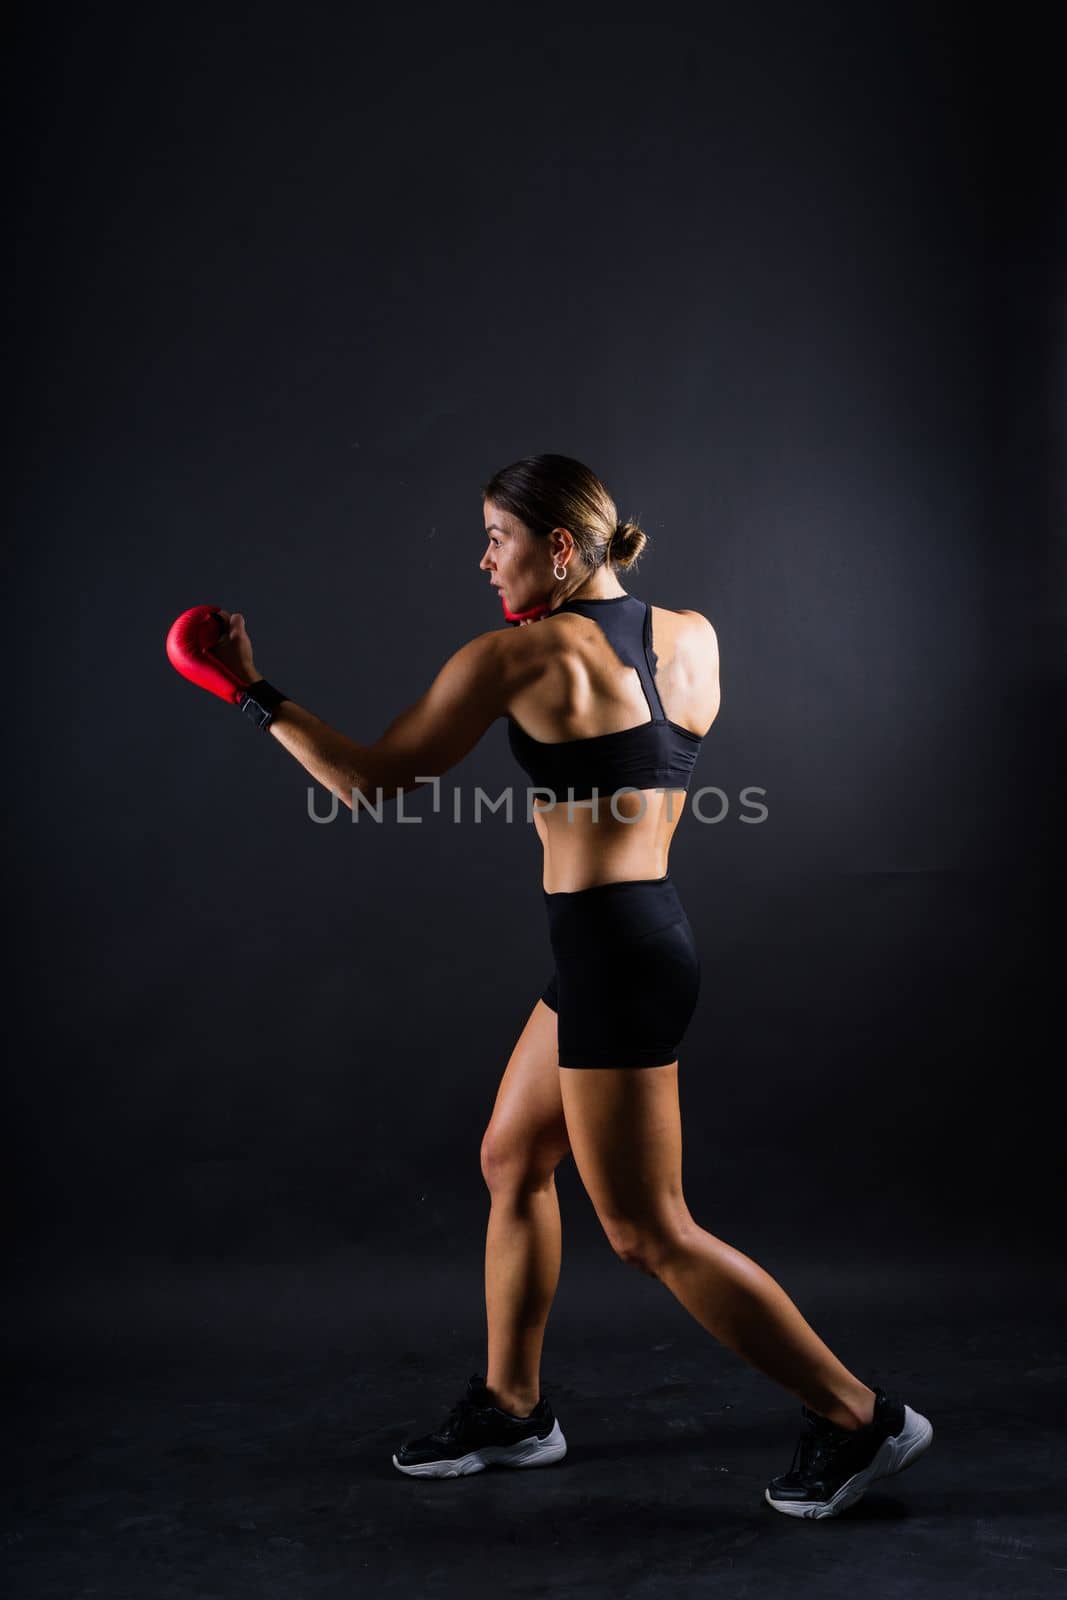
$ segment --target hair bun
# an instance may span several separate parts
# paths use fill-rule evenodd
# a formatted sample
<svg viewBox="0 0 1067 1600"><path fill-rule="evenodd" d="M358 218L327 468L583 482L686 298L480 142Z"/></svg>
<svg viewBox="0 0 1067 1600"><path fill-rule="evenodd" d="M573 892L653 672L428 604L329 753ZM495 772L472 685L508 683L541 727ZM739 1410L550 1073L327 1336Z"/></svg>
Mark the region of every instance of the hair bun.
<svg viewBox="0 0 1067 1600"><path fill-rule="evenodd" d="M610 559L613 565L620 567L627 568L635 564L648 542L648 537L636 522L627 520L619 523L613 532L610 544Z"/></svg>

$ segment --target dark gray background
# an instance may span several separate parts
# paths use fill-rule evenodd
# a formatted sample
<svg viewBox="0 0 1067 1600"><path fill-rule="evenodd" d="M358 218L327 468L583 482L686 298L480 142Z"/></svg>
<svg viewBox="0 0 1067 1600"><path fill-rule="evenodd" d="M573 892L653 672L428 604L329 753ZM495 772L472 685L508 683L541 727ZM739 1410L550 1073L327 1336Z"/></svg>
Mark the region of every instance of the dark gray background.
<svg viewBox="0 0 1067 1600"><path fill-rule="evenodd" d="M262 672L357 740L373 740L463 641L501 621L483 577L480 486L504 462L549 449L588 461L653 542L627 587L658 604L705 611L721 640L723 704L696 773L734 802L719 826L683 821L670 861L700 943L705 983L680 1069L688 1200L699 1222L745 1248L759 1227L789 1256L835 1238L875 1257L935 1241L1039 1248L1058 1232L1057 985L1042 917L1053 903L1063 676L1063 563L1052 542L1062 505L1055 187L1041 108L1027 94L1028 55L945 7L711 13L696 21L370 18L259 7L229 21L170 7L39 17L22 39L18 113L17 425L12 600L23 633L8 677L13 814L11 1164L21 1186L16 1271L65 1300L71 1318L99 1316L100 1286L259 1265L354 1260L406 1277L429 1255L465 1259L474 1334L486 1205L477 1152L509 1050L550 969L535 836L521 821L453 824L422 790L407 806L419 825L308 821L306 775L277 745L171 671L162 644L175 614L204 601L244 610ZM500 724L444 783L444 793L519 784ZM571 1164L560 1170L566 1250L607 1251ZM736 799L748 783L767 789L768 822L741 824ZM230 1295L202 1315L235 1315Z"/></svg>

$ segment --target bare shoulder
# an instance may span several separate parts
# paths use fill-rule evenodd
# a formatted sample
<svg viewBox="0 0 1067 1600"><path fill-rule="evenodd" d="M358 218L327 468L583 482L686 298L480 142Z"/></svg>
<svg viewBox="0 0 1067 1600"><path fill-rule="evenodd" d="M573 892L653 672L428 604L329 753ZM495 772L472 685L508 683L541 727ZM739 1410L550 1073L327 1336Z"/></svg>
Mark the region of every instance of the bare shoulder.
<svg viewBox="0 0 1067 1600"><path fill-rule="evenodd" d="M712 639L716 638L715 630L709 619L699 611L686 609L677 611L676 615L689 621L692 625L694 631Z"/></svg>
<svg viewBox="0 0 1067 1600"><path fill-rule="evenodd" d="M558 649L559 637L551 631L535 624L523 626L506 625L489 631L471 642L479 646L483 671L496 679L507 700L540 679L553 652L553 642Z"/></svg>
<svg viewBox="0 0 1067 1600"><path fill-rule="evenodd" d="M669 619L669 631L682 652L694 659L698 659L706 666L718 665L718 643L716 631L708 618L698 611L690 609L673 609L653 607Z"/></svg>
<svg viewBox="0 0 1067 1600"><path fill-rule="evenodd" d="M442 667L435 682L457 697L468 696L490 703L498 701L502 710L511 693L530 676L532 651L515 636L527 629L496 628L474 635L454 650Z"/></svg>
<svg viewBox="0 0 1067 1600"><path fill-rule="evenodd" d="M699 611L686 609L676 613L684 621L683 643L696 653L705 665L717 670L719 663L719 648L716 630L709 619Z"/></svg>

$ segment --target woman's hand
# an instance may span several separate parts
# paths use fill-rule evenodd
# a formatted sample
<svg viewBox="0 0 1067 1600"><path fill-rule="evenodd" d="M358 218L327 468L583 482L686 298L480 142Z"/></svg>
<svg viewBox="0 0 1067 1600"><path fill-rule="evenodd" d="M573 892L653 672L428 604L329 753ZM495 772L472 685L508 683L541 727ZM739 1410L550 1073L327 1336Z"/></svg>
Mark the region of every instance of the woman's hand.
<svg viewBox="0 0 1067 1600"><path fill-rule="evenodd" d="M231 671L247 683L258 681L263 675L254 664L251 642L245 628L244 616L240 613L227 613L219 608L218 615L227 621L229 632L209 651Z"/></svg>

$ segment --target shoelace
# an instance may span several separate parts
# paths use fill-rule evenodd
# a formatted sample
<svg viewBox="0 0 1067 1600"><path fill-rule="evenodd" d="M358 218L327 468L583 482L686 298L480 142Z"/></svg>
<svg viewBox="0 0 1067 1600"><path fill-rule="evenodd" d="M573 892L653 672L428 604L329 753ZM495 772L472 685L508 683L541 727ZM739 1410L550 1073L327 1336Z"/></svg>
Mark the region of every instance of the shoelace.
<svg viewBox="0 0 1067 1600"><path fill-rule="evenodd" d="M802 1476L814 1471L823 1464L829 1461L841 1444L851 1436L848 1431L838 1429L831 1423L815 1414L805 1411L805 1428L797 1442L790 1470L790 1475L799 1472Z"/></svg>
<svg viewBox="0 0 1067 1600"><path fill-rule="evenodd" d="M445 1420L435 1432L433 1436L443 1440L451 1439L455 1434L463 1420L470 1414L484 1408L479 1406L471 1398L469 1394L465 1394L450 1410Z"/></svg>

